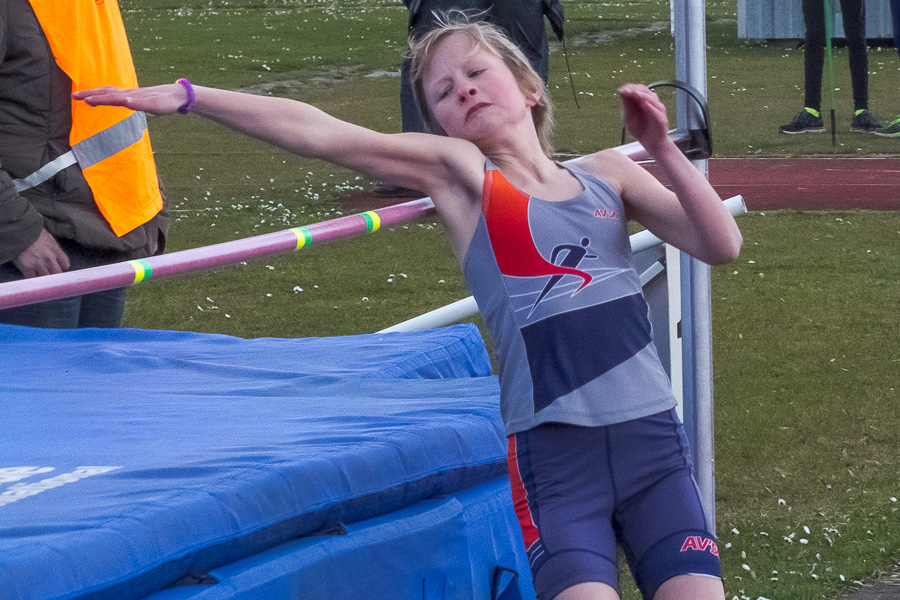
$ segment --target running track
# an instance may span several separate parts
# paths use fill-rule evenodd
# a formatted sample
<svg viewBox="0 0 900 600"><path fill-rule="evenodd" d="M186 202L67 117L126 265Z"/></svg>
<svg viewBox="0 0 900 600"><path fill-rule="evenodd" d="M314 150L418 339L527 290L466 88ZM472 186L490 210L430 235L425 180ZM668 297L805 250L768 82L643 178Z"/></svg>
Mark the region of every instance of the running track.
<svg viewBox="0 0 900 600"><path fill-rule="evenodd" d="M900 210L900 157L885 158L800 158L710 159L709 164L709 180L721 197L726 198L739 194L743 196L749 210L795 209L800 210L849 209Z"/></svg>

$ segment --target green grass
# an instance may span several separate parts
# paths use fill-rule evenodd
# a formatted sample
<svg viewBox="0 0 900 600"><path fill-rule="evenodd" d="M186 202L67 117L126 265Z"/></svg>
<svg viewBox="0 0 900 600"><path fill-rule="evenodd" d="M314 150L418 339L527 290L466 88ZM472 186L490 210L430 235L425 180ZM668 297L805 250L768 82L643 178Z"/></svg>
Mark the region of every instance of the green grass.
<svg viewBox="0 0 900 600"><path fill-rule="evenodd" d="M896 410L900 380L900 213L778 211L742 216L745 250L733 265L712 269L716 414L717 520L728 598L827 599L899 559L900 419ZM394 1L235 0L121 0L140 81L152 85L185 76L197 83L287 96L313 103L335 115L384 131L399 131L398 77L365 75L397 70L405 34L405 8ZM426 220L340 243L193 276L139 285L130 292L126 326L215 332L243 336L328 336L372 332L468 295L438 223ZM180 250L307 224L366 209L351 198L372 183L353 174L285 154L193 118L150 118L151 135L172 211L169 250ZM801 107L802 53L791 44L736 39L736 0L708 0L708 82L716 156L900 155L898 141L848 133L850 90L845 49L835 51L839 144L832 148L830 136L781 136L776 130ZM674 54L667 24L669 4L662 0L566 1L569 59L580 108L576 108L562 50L553 46L550 88L558 109L557 149L567 153L584 153L619 143L621 123L616 88L626 82L674 78ZM870 51L870 92L873 111L885 118L899 112L900 62L892 48Z"/></svg>
<svg viewBox="0 0 900 600"><path fill-rule="evenodd" d="M900 555L896 497L900 494L900 416L894 408L900 398L900 315L900 286L900 213L856 212L779 212L746 216L740 221L746 242L741 258L731 265L714 269L713 277L716 408L717 513L723 551L728 586L754 598L828 598L847 581L863 578Z"/></svg>

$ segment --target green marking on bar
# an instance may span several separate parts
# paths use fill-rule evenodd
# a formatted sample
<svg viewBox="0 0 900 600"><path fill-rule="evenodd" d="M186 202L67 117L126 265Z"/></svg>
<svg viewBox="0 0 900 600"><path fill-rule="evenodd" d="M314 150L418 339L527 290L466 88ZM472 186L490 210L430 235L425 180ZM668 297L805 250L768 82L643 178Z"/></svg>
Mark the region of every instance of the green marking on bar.
<svg viewBox="0 0 900 600"><path fill-rule="evenodd" d="M300 249L311 242L312 236L308 228L306 227L299 227L290 229L297 237L297 245L296 249Z"/></svg>
<svg viewBox="0 0 900 600"><path fill-rule="evenodd" d="M367 211L361 214L366 221L367 227L367 233L371 233L379 230L380 226L380 216L376 212L372 211Z"/></svg>
<svg viewBox="0 0 900 600"><path fill-rule="evenodd" d="M129 260L128 263L135 269L135 275L134 284L142 282L146 280L150 280L152 276L152 267L149 261L145 259Z"/></svg>

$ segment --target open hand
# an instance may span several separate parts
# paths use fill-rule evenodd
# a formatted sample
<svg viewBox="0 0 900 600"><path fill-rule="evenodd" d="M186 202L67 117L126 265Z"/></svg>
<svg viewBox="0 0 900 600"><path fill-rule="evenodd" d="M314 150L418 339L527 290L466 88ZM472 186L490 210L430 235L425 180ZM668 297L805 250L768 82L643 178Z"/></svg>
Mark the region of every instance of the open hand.
<svg viewBox="0 0 900 600"><path fill-rule="evenodd" d="M145 112L153 114L164 114L174 112L187 102L187 92L180 83L169 84L143 88L125 89L109 86L79 91L72 94L72 99L81 100L92 106L104 105L125 107L132 110Z"/></svg>
<svg viewBox="0 0 900 600"><path fill-rule="evenodd" d="M659 99L657 94L644 85L634 84L627 84L618 89L623 103L625 125L631 134L649 151L666 141L669 125L665 106Z"/></svg>

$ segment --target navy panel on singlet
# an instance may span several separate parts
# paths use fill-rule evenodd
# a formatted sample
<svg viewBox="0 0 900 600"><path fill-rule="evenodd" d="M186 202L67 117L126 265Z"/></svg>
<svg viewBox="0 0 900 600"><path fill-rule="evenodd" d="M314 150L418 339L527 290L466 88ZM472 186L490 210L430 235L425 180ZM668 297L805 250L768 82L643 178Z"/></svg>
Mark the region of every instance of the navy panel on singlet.
<svg viewBox="0 0 900 600"><path fill-rule="evenodd" d="M640 316L646 314L646 306L639 293L613 301L551 316L521 329L524 340L534 387L534 404L536 412L550 405L555 399L570 393L632 357L651 342L650 322ZM554 352L547 352L547 348L552 348Z"/></svg>

